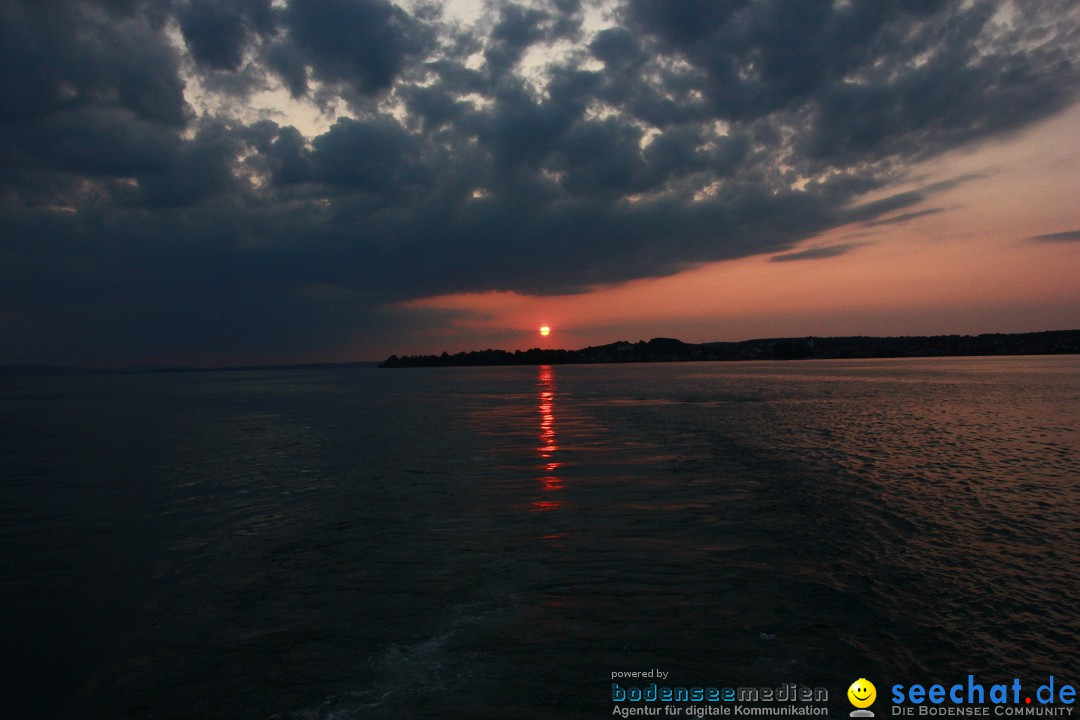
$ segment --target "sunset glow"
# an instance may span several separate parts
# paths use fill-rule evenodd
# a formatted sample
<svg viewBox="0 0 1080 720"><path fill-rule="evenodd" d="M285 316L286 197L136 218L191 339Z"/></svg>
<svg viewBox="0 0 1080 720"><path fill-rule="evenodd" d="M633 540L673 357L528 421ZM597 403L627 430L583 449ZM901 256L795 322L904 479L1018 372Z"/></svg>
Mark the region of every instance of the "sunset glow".
<svg viewBox="0 0 1080 720"><path fill-rule="evenodd" d="M1080 0L0 0L0 444L10 636L5 718L544 718L656 715L912 716L936 679L979 689L931 714L976 715L989 707L1062 716L1079 677L1080 514ZM1021 699L997 702L1005 678ZM858 710L837 690L858 685Z"/></svg>
<svg viewBox="0 0 1080 720"><path fill-rule="evenodd" d="M466 338L510 348L530 346L528 340L506 329L526 318L541 313L573 319L574 329L560 331L560 347L580 347L668 335L692 342L783 336L963 334L1073 328L1080 325L1080 287L1064 267L1080 267L1080 243L1031 239L1074 224L1075 189L1080 186L1080 106L1017 136L972 152L951 153L916 167L919 182L896 186L898 194L964 177L969 179L937 191L925 201L885 216L901 222L853 223L827 231L796 246L790 254L806 257L778 260L784 253L698 265L668 277L640 279L567 295L539 296L509 292L459 293L412 301L408 307L452 311L459 316L443 342L462 349L471 346ZM843 248L839 254L815 253L816 249ZM870 194L860 201L872 202L880 198Z"/></svg>
<svg viewBox="0 0 1080 720"><path fill-rule="evenodd" d="M1080 227L1074 198L1080 183L1080 5L1068 1L957 3L656 3L634 0L556 3L544 0L186 2L154 4L81 0L68 3L4 3L11 111L1 119L8 145L0 198L1 362L90 366L200 365L385 359L389 354L566 348L661 336L699 342L782 336L1017 332L1080 327Z"/></svg>

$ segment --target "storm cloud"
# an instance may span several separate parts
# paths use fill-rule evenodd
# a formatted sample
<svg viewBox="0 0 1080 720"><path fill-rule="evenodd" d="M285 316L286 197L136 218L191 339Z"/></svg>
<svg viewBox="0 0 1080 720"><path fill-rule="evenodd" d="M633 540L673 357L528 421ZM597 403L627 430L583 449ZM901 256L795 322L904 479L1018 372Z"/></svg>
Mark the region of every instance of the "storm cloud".
<svg viewBox="0 0 1080 720"><path fill-rule="evenodd" d="M835 257L854 245L791 252L797 242L846 223L896 224L939 211L938 207L886 217L948 188L931 186L858 206L859 196L903 182L914 163L1025 127L1067 107L1077 99L1080 8L1067 0L1038 3L873 0L686 2L491 2L473 25L456 20L434 3L375 0L169 0L0 0L0 330L6 361L135 362L338 356L357 346L354 339L408 323L396 303L445 293L502 290L554 295L680 271L701 263L765 254L784 260ZM321 132L249 106L254 93L274 90L336 116ZM195 104L196 87L214 102Z"/></svg>

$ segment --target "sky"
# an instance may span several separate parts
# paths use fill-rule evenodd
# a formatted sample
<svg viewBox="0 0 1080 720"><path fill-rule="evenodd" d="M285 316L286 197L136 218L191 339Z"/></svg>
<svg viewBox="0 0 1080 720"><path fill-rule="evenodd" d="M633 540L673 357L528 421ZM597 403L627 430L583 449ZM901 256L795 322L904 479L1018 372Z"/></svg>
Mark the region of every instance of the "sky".
<svg viewBox="0 0 1080 720"><path fill-rule="evenodd" d="M576 347L662 336L697 342L774 337L1019 332L1080 327L1080 3L991 0L454 0L0 0L0 363L48 363L97 367L373 360L391 355L493 348Z"/></svg>

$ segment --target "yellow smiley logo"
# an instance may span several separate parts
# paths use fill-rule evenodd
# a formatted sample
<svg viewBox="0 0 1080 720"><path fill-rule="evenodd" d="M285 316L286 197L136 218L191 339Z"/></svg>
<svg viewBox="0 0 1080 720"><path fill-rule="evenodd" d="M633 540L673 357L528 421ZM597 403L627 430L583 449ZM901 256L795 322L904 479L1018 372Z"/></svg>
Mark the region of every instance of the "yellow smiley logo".
<svg viewBox="0 0 1080 720"><path fill-rule="evenodd" d="M848 698L852 705L858 708L865 708L873 704L876 698L876 688L872 683L864 678L860 678L852 683L847 692Z"/></svg>

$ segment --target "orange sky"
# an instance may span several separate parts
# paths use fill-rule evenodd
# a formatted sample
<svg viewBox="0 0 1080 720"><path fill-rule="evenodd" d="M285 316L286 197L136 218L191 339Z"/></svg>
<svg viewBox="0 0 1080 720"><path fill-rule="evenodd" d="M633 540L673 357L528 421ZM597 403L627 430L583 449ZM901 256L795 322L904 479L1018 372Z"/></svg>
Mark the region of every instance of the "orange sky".
<svg viewBox="0 0 1080 720"><path fill-rule="evenodd" d="M667 278L642 280L574 295L538 297L509 293L450 294L411 302L406 307L466 311L438 332L406 343L405 352L453 351L478 348L580 347L623 339L636 340L663 335L694 342L776 336L930 334L1031 331L1080 327L1080 242L1033 242L1029 237L1080 228L1080 105L1009 139L949 154L916 168L910 183L867 197L864 201L972 173L982 176L930 196L921 204L892 213L891 217L933 208L944 210L899 224L845 226L804 242L797 250L856 242L860 246L839 257L771 263L768 255L707 264ZM549 323L554 331L545 339L536 330ZM552 273L558 273L559 258L548 258Z"/></svg>

